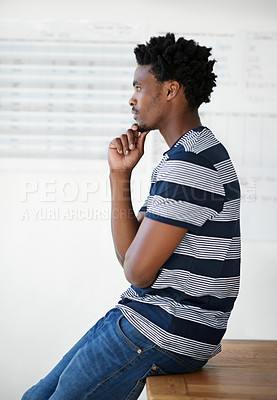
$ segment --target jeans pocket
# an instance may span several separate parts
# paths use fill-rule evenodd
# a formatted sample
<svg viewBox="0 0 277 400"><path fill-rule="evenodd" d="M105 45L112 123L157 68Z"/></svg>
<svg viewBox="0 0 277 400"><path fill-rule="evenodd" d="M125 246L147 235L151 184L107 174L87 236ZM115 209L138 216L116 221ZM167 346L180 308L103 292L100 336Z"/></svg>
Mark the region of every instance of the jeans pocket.
<svg viewBox="0 0 277 400"><path fill-rule="evenodd" d="M151 376L166 375L166 371L165 373L158 365L154 364L153 364L151 368L147 371L143 377L138 380L136 384L132 390L124 400L134 400L138 399L139 396L143 389L147 378Z"/></svg>
<svg viewBox="0 0 277 400"><path fill-rule="evenodd" d="M143 351L148 350L154 347L155 346L153 342L152 342L141 333L122 315L118 318L117 325L117 329L118 333L123 340L138 353L140 353Z"/></svg>

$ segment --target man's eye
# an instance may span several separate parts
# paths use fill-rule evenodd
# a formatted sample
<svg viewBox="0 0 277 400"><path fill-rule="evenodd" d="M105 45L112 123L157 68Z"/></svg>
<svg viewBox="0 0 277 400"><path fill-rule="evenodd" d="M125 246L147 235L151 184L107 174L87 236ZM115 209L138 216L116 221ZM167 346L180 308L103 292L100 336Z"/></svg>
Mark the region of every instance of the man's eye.
<svg viewBox="0 0 277 400"><path fill-rule="evenodd" d="M141 87L139 86L135 86L136 91L140 91L141 89Z"/></svg>

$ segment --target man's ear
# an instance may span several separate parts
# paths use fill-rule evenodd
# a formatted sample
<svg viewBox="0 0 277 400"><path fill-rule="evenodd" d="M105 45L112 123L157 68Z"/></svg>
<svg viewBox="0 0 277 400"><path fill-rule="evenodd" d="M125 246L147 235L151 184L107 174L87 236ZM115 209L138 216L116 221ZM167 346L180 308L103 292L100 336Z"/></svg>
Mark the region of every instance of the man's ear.
<svg viewBox="0 0 277 400"><path fill-rule="evenodd" d="M178 93L180 89L180 84L176 81L169 81L167 87L167 100L170 100L174 98Z"/></svg>

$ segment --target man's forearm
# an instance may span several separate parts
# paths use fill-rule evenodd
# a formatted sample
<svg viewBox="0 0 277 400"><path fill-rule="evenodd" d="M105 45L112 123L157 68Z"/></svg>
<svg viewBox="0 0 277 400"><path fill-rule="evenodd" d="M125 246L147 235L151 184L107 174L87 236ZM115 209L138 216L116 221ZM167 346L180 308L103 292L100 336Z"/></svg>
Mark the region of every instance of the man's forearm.
<svg viewBox="0 0 277 400"><path fill-rule="evenodd" d="M111 204L111 225L114 244L116 253L121 265L123 265L125 259L125 255L135 236L140 225L134 213L131 200L131 191L130 186L131 172L120 172L110 172L111 196L112 203Z"/></svg>

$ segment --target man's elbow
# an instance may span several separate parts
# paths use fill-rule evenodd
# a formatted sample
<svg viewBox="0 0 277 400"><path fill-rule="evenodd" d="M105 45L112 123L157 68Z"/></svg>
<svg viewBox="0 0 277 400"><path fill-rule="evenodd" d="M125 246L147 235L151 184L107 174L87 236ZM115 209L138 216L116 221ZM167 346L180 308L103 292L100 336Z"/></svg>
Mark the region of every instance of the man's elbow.
<svg viewBox="0 0 277 400"><path fill-rule="evenodd" d="M123 266L125 276L128 281L134 286L138 288L145 288L150 286L153 282L155 278L155 277L146 276L141 267L141 265L136 265L136 263L132 262L129 260L127 255L126 254L125 260Z"/></svg>

